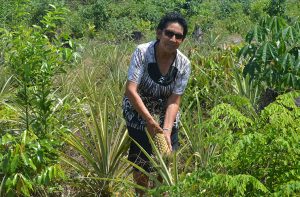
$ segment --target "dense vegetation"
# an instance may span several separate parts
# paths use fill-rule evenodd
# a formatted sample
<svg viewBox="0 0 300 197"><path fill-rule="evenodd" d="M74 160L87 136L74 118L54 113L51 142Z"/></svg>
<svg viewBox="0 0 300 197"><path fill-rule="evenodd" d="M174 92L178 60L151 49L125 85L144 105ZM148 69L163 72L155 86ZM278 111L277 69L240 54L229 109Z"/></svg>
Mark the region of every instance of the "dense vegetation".
<svg viewBox="0 0 300 197"><path fill-rule="evenodd" d="M147 190L150 195L159 196L167 190L171 196L296 196L300 194L300 90L300 3L296 0L172 0L63 0L16 0L12 1L0 0L0 196L134 196L134 184L130 171L133 164L126 159L129 139L122 115L121 104L129 61L135 45L155 38L155 25L165 12L174 11L182 13L188 19L190 30L181 50L191 59L193 72L182 102L181 139L181 149L166 159L157 153L151 160L157 171L149 175L156 188ZM157 181L156 174L161 174L163 182Z"/></svg>

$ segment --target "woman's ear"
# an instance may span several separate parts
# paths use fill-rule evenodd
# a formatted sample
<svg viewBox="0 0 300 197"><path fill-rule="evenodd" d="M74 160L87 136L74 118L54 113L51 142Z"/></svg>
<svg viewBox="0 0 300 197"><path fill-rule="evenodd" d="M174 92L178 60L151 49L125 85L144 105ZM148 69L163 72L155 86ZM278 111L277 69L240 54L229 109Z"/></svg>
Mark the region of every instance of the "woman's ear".
<svg viewBox="0 0 300 197"><path fill-rule="evenodd" d="M157 40L160 40L161 37L163 32L162 30L158 29L156 32L156 36Z"/></svg>

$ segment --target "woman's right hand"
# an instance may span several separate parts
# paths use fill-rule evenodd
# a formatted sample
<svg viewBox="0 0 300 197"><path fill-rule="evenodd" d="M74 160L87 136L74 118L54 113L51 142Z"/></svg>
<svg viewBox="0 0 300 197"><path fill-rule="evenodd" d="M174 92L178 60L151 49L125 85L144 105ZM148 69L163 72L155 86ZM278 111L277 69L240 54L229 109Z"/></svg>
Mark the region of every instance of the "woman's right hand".
<svg viewBox="0 0 300 197"><path fill-rule="evenodd" d="M151 119L147 121L147 129L150 134L152 137L157 133L163 133L163 129L160 127L159 123L152 118Z"/></svg>

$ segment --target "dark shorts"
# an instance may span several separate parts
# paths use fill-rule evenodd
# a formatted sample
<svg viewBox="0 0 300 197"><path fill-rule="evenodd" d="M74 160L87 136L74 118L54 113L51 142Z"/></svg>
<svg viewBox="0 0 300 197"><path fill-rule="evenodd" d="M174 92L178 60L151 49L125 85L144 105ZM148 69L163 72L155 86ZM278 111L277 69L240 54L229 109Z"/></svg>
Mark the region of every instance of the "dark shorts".
<svg viewBox="0 0 300 197"><path fill-rule="evenodd" d="M131 141L129 152L128 159L132 162L143 168L145 171L149 172L153 171L149 160L145 154L139 148L134 141ZM139 130L128 126L128 130L129 136L142 146L149 155L152 155L152 148L146 133L145 130ZM173 129L171 136L171 140L172 146L173 151L178 149L179 147L178 134L178 129ZM139 169L133 168L137 171Z"/></svg>

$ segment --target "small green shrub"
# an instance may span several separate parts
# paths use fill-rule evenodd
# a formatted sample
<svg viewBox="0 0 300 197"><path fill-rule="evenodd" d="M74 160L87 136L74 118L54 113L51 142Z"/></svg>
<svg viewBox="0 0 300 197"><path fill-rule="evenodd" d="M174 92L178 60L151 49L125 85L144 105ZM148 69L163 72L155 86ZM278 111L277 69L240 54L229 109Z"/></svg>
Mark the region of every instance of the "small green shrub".
<svg viewBox="0 0 300 197"><path fill-rule="evenodd" d="M192 196L278 196L282 195L291 196L295 196L299 195L299 181L300 168L299 164L300 154L299 138L300 108L296 106L295 99L300 97L300 92L290 92L279 96L275 102L271 104L262 111L260 115L252 117L248 117L247 113L242 113L236 109L236 105L231 101L230 105L225 103L216 106L211 112L211 117L202 123L202 128L208 133L201 142L204 143L210 143L216 147L207 165L193 172L175 186L167 188L163 191L169 191L172 196L179 196L183 195Z"/></svg>
<svg viewBox="0 0 300 197"><path fill-rule="evenodd" d="M283 16L283 15L285 12L285 8L286 0L270 0L270 1L266 8L265 9L266 12L271 16Z"/></svg>
<svg viewBox="0 0 300 197"><path fill-rule="evenodd" d="M300 89L299 51L299 46L298 46L300 30L298 20L291 24L288 24L283 18L277 17L262 19L259 24L249 31L246 37L246 45L240 50L239 55L241 57L246 57L248 62L244 69L244 75L250 74L251 78L267 83L267 86L280 92L292 89Z"/></svg>
<svg viewBox="0 0 300 197"><path fill-rule="evenodd" d="M252 21L256 22L260 20L261 18L266 16L267 15L264 11L264 9L267 5L269 1L270 0L258 0L254 1L251 1L250 8L250 15L249 13L251 20L252 18Z"/></svg>
<svg viewBox="0 0 300 197"><path fill-rule="evenodd" d="M129 40L131 39L131 35L134 29L135 29L134 25L130 20L129 18L125 17L123 18L117 19L113 18L109 20L109 25L107 29L109 33L110 31L113 36L114 36L116 40Z"/></svg>
<svg viewBox="0 0 300 197"><path fill-rule="evenodd" d="M110 17L109 18L110 13L109 13L107 8L108 8L109 1L103 0L97 0L97 1L94 5L93 3L92 12L93 16L94 24L96 28L96 29L100 29L105 27L107 22L108 21Z"/></svg>
<svg viewBox="0 0 300 197"><path fill-rule="evenodd" d="M10 106L15 112L18 117L14 126L8 128L1 134L0 143L0 176L1 182L0 191L0 195L7 196L31 196L44 195L44 193L52 193L59 189L59 181L65 177L58 162L58 149L62 146L62 142L58 137L60 132L65 132L65 127L59 124L55 117L55 113L60 104L56 105L55 101L55 90L53 86L53 79L56 74L64 72L64 70L73 60L73 45L69 40L70 48L64 48L57 31L63 21L62 15L65 9L51 5L52 10L47 11L41 22L41 26L28 27L25 23L21 23L17 26L13 26L13 31L6 29L1 29L1 46L6 46L3 51L4 61L4 65L13 77L14 84L13 91L6 106Z"/></svg>

